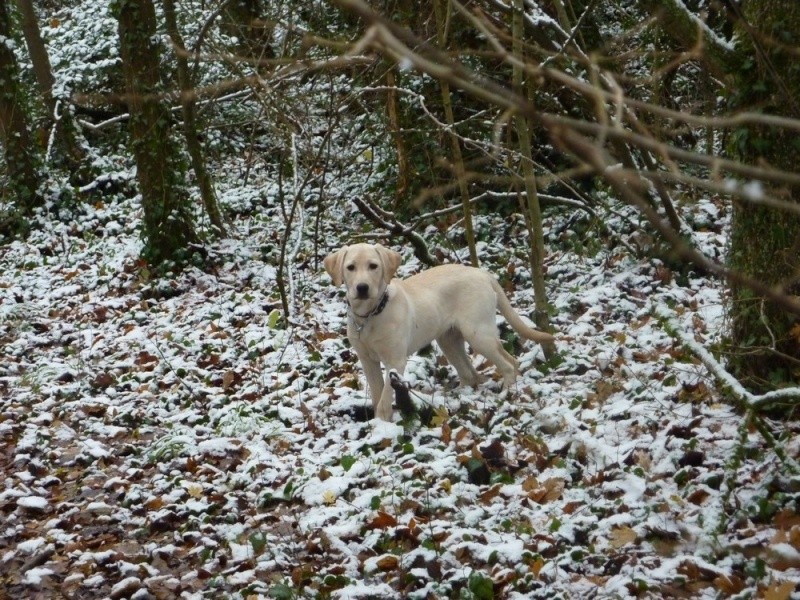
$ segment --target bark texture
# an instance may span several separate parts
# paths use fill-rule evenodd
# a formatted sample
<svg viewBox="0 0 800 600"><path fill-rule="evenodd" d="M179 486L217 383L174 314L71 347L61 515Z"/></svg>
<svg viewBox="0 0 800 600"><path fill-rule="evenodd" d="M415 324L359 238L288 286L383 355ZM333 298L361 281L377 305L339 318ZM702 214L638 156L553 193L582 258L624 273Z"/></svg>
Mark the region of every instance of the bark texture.
<svg viewBox="0 0 800 600"><path fill-rule="evenodd" d="M13 42L9 9L7 0L0 0L0 133L8 179L10 185L0 193L15 206L19 214L23 216L28 214L43 201L37 191L39 179L36 156L29 131L27 111L19 84L18 68L12 46ZM23 222L14 220L14 225L4 220L3 229L14 229Z"/></svg>
<svg viewBox="0 0 800 600"><path fill-rule="evenodd" d="M737 102L742 108L759 109L766 113L797 118L800 98L800 66L794 53L800 45L800 4L795 0L749 0L742 6L739 25L742 41L740 67L735 74ZM734 352L732 363L738 375L758 390L800 380L800 322L797 316L786 311L746 288L732 285L730 311ZM800 216L739 201L734 208L729 260L732 268L794 296L800 295ZM747 127L733 133L734 151L751 164L765 164L788 171L797 171L800 160L800 149L794 132L762 127ZM773 194L796 202L800 200L800 188L768 189Z"/></svg>
<svg viewBox="0 0 800 600"><path fill-rule="evenodd" d="M127 100L130 113L130 134L132 149L137 166L137 178L140 190L144 215L144 258L155 266L167 266L171 263L184 263L188 258L192 245L198 241L187 204L187 196L184 186L185 171L170 135L171 117L160 96L161 86L159 74L159 50L156 44L156 19L152 0L119 0L117 5L121 56L126 86Z"/></svg>

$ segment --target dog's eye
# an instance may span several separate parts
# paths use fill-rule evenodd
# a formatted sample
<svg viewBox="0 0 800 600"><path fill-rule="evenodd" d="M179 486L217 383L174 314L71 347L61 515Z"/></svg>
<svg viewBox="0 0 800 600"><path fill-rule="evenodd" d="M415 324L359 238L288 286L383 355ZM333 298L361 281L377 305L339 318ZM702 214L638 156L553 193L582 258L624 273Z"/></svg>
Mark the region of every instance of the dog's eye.
<svg viewBox="0 0 800 600"><path fill-rule="evenodd" d="M370 263L369 265L369 269L371 270L375 270L378 268L378 264L374 263Z"/></svg>
<svg viewBox="0 0 800 600"><path fill-rule="evenodd" d="M346 269L349 271L354 271L355 269L355 265L351 264L346 267Z"/></svg>

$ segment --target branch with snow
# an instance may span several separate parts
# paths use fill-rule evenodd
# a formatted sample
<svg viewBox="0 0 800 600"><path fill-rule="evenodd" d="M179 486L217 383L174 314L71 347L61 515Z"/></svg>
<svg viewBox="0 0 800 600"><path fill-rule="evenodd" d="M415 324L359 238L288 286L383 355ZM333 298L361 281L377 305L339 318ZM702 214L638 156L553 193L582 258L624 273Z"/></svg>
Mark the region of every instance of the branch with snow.
<svg viewBox="0 0 800 600"><path fill-rule="evenodd" d="M686 332L683 328L663 306L658 306L655 310L656 315L666 323L681 342L685 346L699 359L708 370L722 385L724 389L730 393L748 408L757 409L765 409L771 407L780 402L800 402L800 387L785 388L756 395L746 389L709 351Z"/></svg>

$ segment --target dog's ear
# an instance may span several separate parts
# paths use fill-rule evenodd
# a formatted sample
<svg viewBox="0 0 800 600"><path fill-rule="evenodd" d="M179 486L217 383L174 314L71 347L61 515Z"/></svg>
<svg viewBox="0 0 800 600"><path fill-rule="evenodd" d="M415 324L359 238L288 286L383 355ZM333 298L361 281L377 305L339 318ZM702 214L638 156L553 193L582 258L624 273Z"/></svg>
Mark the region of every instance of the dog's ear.
<svg viewBox="0 0 800 600"><path fill-rule="evenodd" d="M376 244L375 246L383 263L383 272L384 280L386 284L390 283L402 261L402 257L399 253L395 251Z"/></svg>
<svg viewBox="0 0 800 600"><path fill-rule="evenodd" d="M346 247L345 247L325 257L323 261L323 266L332 279L335 286L340 286L343 282L343 263L346 252Z"/></svg>

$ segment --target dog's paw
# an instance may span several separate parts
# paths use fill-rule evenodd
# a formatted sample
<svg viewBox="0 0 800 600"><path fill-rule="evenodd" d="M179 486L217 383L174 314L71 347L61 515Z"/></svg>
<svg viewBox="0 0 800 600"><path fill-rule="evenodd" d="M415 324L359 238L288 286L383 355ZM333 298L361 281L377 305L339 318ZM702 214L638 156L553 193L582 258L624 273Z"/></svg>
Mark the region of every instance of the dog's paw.
<svg viewBox="0 0 800 600"><path fill-rule="evenodd" d="M469 376L464 377L461 381L462 385L471 387L476 388L487 381L489 379L484 375L478 372L476 372Z"/></svg>

